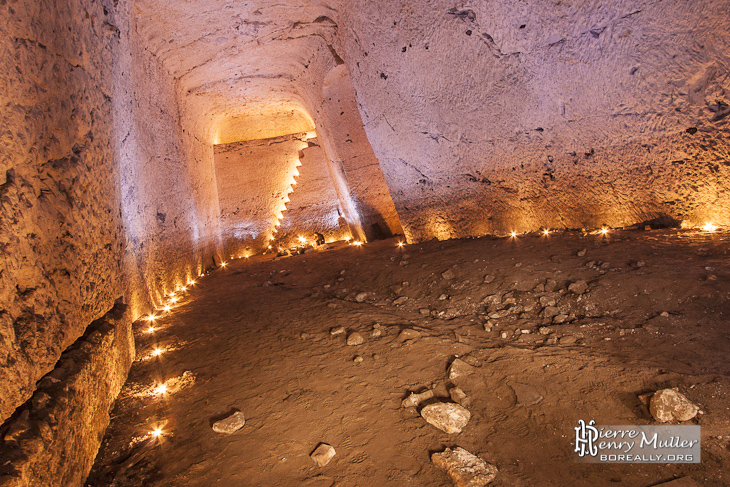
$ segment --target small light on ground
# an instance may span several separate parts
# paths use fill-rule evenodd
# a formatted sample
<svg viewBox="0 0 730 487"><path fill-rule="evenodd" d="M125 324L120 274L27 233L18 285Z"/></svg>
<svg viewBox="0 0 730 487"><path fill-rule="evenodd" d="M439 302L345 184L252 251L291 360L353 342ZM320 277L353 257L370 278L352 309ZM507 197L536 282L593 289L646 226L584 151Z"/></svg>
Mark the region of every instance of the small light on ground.
<svg viewBox="0 0 730 487"><path fill-rule="evenodd" d="M549 229L544 229L543 232L544 235L546 236L550 234L550 233Z"/></svg>
<svg viewBox="0 0 730 487"><path fill-rule="evenodd" d="M153 334L156 329L152 326L150 326L146 331L145 329L145 333L151 334L152 332Z"/></svg>
<svg viewBox="0 0 730 487"><path fill-rule="evenodd" d="M166 305L163 307L163 311L168 312L172 310L170 309L172 309L170 305Z"/></svg>
<svg viewBox="0 0 730 487"><path fill-rule="evenodd" d="M149 322L152 322L156 320L157 317L154 315L150 315L145 319Z"/></svg>
<svg viewBox="0 0 730 487"><path fill-rule="evenodd" d="M405 244L404 242L400 241L399 241L397 245L402 248Z"/></svg>
<svg viewBox="0 0 730 487"><path fill-rule="evenodd" d="M221 267L225 267L227 264L227 262L221 262Z"/></svg>
<svg viewBox="0 0 730 487"><path fill-rule="evenodd" d="M603 234L604 235L608 234L609 231L607 227L603 227L600 231L602 235Z"/></svg>
<svg viewBox="0 0 730 487"><path fill-rule="evenodd" d="M718 227L713 224L714 223L708 222L700 228L705 231L711 233L715 231Z"/></svg>
<svg viewBox="0 0 730 487"><path fill-rule="evenodd" d="M512 231L511 234L511 238L516 238L517 234L517 232L516 231Z"/></svg>
<svg viewBox="0 0 730 487"><path fill-rule="evenodd" d="M166 393L167 391L167 387L165 384L161 384L155 389L155 393L159 395L162 395Z"/></svg>
<svg viewBox="0 0 730 487"><path fill-rule="evenodd" d="M155 438L158 438L162 436L162 429L160 428L156 428L150 432L150 435Z"/></svg>
<svg viewBox="0 0 730 487"><path fill-rule="evenodd" d="M155 348L152 352L151 355L153 356L157 356L161 355L164 351L164 350L159 348Z"/></svg>

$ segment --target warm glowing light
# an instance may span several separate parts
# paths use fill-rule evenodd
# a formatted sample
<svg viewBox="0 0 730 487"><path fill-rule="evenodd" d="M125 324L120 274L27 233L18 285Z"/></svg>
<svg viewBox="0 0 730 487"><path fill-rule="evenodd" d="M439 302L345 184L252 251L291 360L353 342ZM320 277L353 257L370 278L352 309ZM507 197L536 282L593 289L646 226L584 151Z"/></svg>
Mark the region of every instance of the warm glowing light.
<svg viewBox="0 0 730 487"><path fill-rule="evenodd" d="M271 249L272 249L272 246L270 245L266 248Z"/></svg>
<svg viewBox="0 0 730 487"><path fill-rule="evenodd" d="M609 231L607 227L603 227L600 231L600 233L604 235L608 234Z"/></svg>
<svg viewBox="0 0 730 487"><path fill-rule="evenodd" d="M159 395L162 395L166 393L167 391L167 387L165 384L161 384L155 389L155 393Z"/></svg>
<svg viewBox="0 0 730 487"><path fill-rule="evenodd" d="M353 237L348 236L346 238L345 236L345 241L349 242L352 238Z"/></svg>
<svg viewBox="0 0 730 487"><path fill-rule="evenodd" d="M172 292L168 293L169 298L170 297L174 297L175 296L175 292Z"/></svg>
<svg viewBox="0 0 730 487"><path fill-rule="evenodd" d="M160 438L158 437L162 436L162 432L161 428L156 428L150 432L150 435L155 438Z"/></svg>
<svg viewBox="0 0 730 487"><path fill-rule="evenodd" d="M149 322L152 322L156 320L157 317L154 315L150 315L145 319Z"/></svg>
<svg viewBox="0 0 730 487"><path fill-rule="evenodd" d="M404 242L400 241L399 241L397 245L402 248L405 244Z"/></svg>
<svg viewBox="0 0 730 487"><path fill-rule="evenodd" d="M299 236L298 239L300 243L304 243L306 242L306 238L301 236Z"/></svg>
<svg viewBox="0 0 730 487"><path fill-rule="evenodd" d="M512 231L511 233L511 237L514 238L516 238L517 234L517 232L516 231Z"/></svg>
<svg viewBox="0 0 730 487"><path fill-rule="evenodd" d="M354 243L353 241L353 245L357 246L361 246L362 244L363 243L359 241L355 241Z"/></svg>
<svg viewBox="0 0 730 487"><path fill-rule="evenodd" d="M187 292L187 287L183 286L181 289L181 291L185 292L186 290Z"/></svg>
<svg viewBox="0 0 730 487"><path fill-rule="evenodd" d="M154 333L155 330L157 330L153 327L151 326L146 330L144 331L149 334Z"/></svg>
<svg viewBox="0 0 730 487"><path fill-rule="evenodd" d="M172 297L168 299L170 300L169 301L173 303L177 302L181 298L176 297Z"/></svg>
<svg viewBox="0 0 730 487"><path fill-rule="evenodd" d="M543 233L545 236L549 235L550 231L548 229L544 229L543 232Z"/></svg>
<svg viewBox="0 0 730 487"><path fill-rule="evenodd" d="M163 309L165 312L169 312L171 310L171 306L169 305L165 305L163 308Z"/></svg>
<svg viewBox="0 0 730 487"><path fill-rule="evenodd" d="M152 356L158 356L165 352L164 351L164 350L159 348L155 348L151 353Z"/></svg>
<svg viewBox="0 0 730 487"><path fill-rule="evenodd" d="M191 285L195 285L196 283L196 281L192 280L187 284Z"/></svg>
<svg viewBox="0 0 730 487"><path fill-rule="evenodd" d="M718 227L713 224L714 223L708 222L700 228L703 228L701 229L707 232L714 232Z"/></svg>
<svg viewBox="0 0 730 487"><path fill-rule="evenodd" d="M221 267L225 267L227 264L226 262L221 262Z"/></svg>

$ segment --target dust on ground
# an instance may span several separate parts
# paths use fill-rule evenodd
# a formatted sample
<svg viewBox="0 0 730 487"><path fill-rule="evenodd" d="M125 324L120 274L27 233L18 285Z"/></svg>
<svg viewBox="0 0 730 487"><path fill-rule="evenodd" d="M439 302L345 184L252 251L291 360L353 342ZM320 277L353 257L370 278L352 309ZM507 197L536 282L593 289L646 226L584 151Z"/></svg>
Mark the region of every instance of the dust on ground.
<svg viewBox="0 0 730 487"><path fill-rule="evenodd" d="M134 325L139 357L112 412L112 420L87 486L451 486L450 478L430 462L430 454L459 445L499 468L493 486L650 486L688 475L705 487L730 484L729 324L730 306L730 235L671 229L645 231L615 231L606 236L569 232L512 239L485 238L421 243L398 248L394 239L357 247L338 243L334 249L277 259L265 256L237 260L205 277L185 293L170 314L159 319L152 334L143 320ZM702 426L702 464L577 464L574 428L580 418L603 424L656 424L638 394L675 386L702 410L688 423ZM446 434L423 421L416 408L400 407L408 392L434 389L437 397L449 398L447 368L456 356L477 368L460 386L470 398L471 419L461 434ZM245 413L245 427L227 436L212 431L211 423L235 409ZM309 456L321 442L334 446L337 456L325 467L317 467ZM346 336L357 331L366 339L360 346L346 346ZM589 288L583 295L568 291L569 284L584 280ZM398 334L408 327L421 336L406 339ZM177 386L162 394L155 389L163 383ZM344 326L348 333L331 336L330 330ZM163 433L158 441L148 435L157 427Z"/></svg>

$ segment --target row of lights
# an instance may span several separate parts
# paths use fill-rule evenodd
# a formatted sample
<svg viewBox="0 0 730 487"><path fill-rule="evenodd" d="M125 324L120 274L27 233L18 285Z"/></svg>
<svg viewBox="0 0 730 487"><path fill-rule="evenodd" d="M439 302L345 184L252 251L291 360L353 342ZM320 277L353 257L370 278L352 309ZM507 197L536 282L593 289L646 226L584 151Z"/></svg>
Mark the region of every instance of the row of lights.
<svg viewBox="0 0 730 487"><path fill-rule="evenodd" d="M197 280L191 279L185 285L180 287L166 295L168 301L162 306L157 308L156 312L148 315L145 319L150 325L143 332L147 334L152 334L158 329L154 326L156 320L161 317L157 312L162 312L168 316L171 314L173 305L179 302L181 298L178 294L186 292L191 287L197 284ZM164 396L167 392L167 386L164 382L155 386L152 391L155 396ZM165 434L161 426L155 426L148 434L153 439L158 439ZM150 354L150 357L159 357L167 350L156 346ZM228 263L222 262L220 266L224 268ZM199 278L205 277L203 273L200 273Z"/></svg>

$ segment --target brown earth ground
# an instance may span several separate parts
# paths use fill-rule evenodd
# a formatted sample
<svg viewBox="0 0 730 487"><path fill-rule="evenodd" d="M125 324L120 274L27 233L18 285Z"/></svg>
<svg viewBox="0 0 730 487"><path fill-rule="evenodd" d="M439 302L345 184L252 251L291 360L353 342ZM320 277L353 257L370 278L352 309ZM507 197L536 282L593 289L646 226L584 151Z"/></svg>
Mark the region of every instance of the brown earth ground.
<svg viewBox="0 0 730 487"><path fill-rule="evenodd" d="M703 486L730 486L730 324L730 234L673 229L613 231L607 237L570 232L505 239L487 238L421 243L398 248L392 239L356 247L338 243L332 249L283 258L265 256L236 260L202 278L148 334L146 321L134 324L139 356L112 413L113 418L87 486L450 486L450 478L430 462L431 453L458 445L499 467L493 486L651 486L687 475ZM595 419L598 424L654 424L654 420L636 395L666 387L676 387L702 410L690 423L702 426L702 462L698 464L578 464L573 453L576 421ZM415 408L400 407L408 392L434 388L438 397L448 397L448 365L457 356L478 368L461 386L471 399L471 420L461 434L446 434L426 423ZM235 408L245 413L246 426L229 436L212 431L211 423ZM326 467L317 467L309 456L321 441L331 444L338 453ZM342 326L365 337L365 344L347 347L345 335L331 336L330 329ZM539 298L555 299L560 317L547 319ZM566 289L575 280L586 280L590 289L580 297ZM419 338L403 341L397 336L405 327L420 331ZM169 388L163 396L153 390L163 380ZM156 426L163 430L160 441L148 436ZM384 332L380 338L371 336L376 323ZM150 357L157 346L165 353Z"/></svg>

